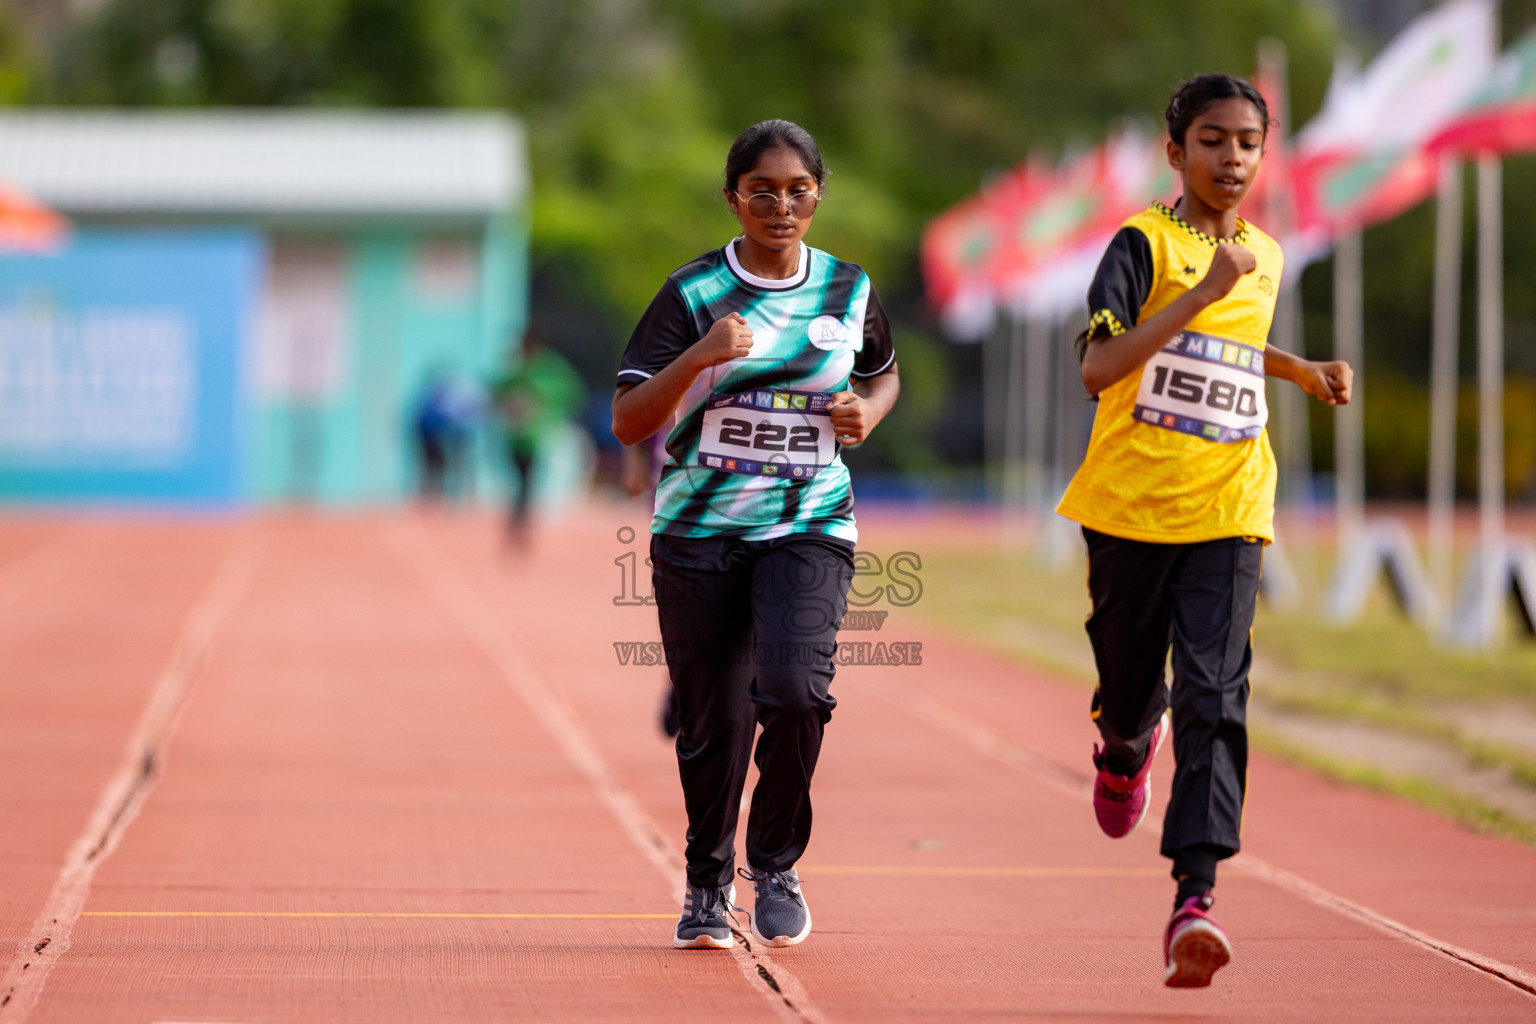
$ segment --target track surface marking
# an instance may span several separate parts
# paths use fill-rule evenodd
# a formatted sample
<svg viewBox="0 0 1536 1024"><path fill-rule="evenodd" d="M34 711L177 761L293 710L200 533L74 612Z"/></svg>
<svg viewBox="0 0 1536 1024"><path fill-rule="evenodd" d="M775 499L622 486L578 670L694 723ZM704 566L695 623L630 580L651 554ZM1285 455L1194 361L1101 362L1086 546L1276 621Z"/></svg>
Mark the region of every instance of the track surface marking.
<svg viewBox="0 0 1536 1024"><path fill-rule="evenodd" d="M1243 853L1222 869L1223 878L1230 877L1234 869L1265 880L1317 904L1364 923L1382 933L1419 946L1498 979L1536 998L1536 977L1510 965L1427 934L1273 866L1251 853ZM1003 739L978 722L970 721L929 694L921 694L899 685L887 684L887 693L894 693L897 703L917 718L961 739L982 753L1020 771L1026 772L1080 802L1091 799L1091 778L1074 776L1025 749ZM1158 820L1150 815L1140 829L1151 835L1161 835Z"/></svg>
<svg viewBox="0 0 1536 1024"><path fill-rule="evenodd" d="M907 685L919 686L935 694L942 694L942 703L959 709L966 699L985 710L984 714L973 716L988 722L1005 722L1028 737L1032 748L1037 738L1046 737L1053 741L1031 750L1026 750L1014 744L1013 759L1031 769L1038 777L1054 779L1057 784L1052 789L1075 792L1075 800L1064 807L1053 798L1045 801L1050 807L1040 809L1036 825L1050 824L1049 828L1037 828L1036 831L1056 832L1057 828L1054 822L1063 810L1071 815L1072 830L1077 833L1071 841L1074 854L1080 851L1076 844L1086 842L1082 850L1091 861L1098 861L1107 856L1120 861L1125 854L1132 854L1123 864L1129 875L1145 871L1148 865L1167 865L1155 852L1155 829L1144 830L1135 843L1111 843L1104 840L1093 828L1091 814L1085 814L1088 773L1081 766L1087 763L1086 752L1091 739L1091 729L1084 709L1087 697L1070 688L1047 685L1043 688L1038 685L1019 686L1022 681L1036 684L1034 680L1021 680L1019 671L1000 665L996 660L965 651L956 651L952 645L943 644L941 637L927 637L936 659L931 663L925 660L925 666L932 669L904 675L897 671L845 669L840 672L837 691L846 701L834 718L834 725L830 727L828 746L823 754L824 760L818 775L818 839L810 853L820 861L832 862L835 851L828 848L843 838L843 833L852 825L855 831L871 828L870 820L878 815L885 791L900 792L907 777L919 772L913 760L921 761L936 757L932 739L911 738L911 726L904 727L889 722L882 728L875 729L875 734L889 737L878 753L868 750L864 740L871 737L869 726L874 708L893 692L898 691L902 680L911 680ZM618 568L608 568L626 549L623 532L618 535L618 543L607 541L607 551L602 550L602 539L595 530L586 544L564 549L561 553L565 559L559 562L559 572L553 576L538 573L536 568L525 569L527 576L538 578L539 592L533 597L513 579L502 584L500 606L506 609L506 614L516 619L537 656L549 659L560 657L572 668L564 670L562 678L578 712L594 729L606 736L612 736L621 716L614 713L616 691L608 680L613 674L611 653L606 655L608 666L599 666L603 656L595 656L588 672L575 671L574 663L579 659L574 649L561 647L561 639L571 635L569 627L561 628L562 610L581 609L572 616L578 621L594 626L613 619L597 614L597 602L607 603L611 598L606 596L618 588ZM1240 962L1238 968L1229 973L1234 978L1240 977L1237 971L1247 971L1249 980L1257 980L1261 983L1254 987L1254 994L1266 989L1283 993L1299 982L1308 987L1309 993L1295 1002L1295 1016L1300 1019L1308 1012L1305 1008L1319 999L1330 1000L1329 986L1337 985L1345 989L1357 987L1348 1004L1353 1010L1337 1006L1329 1006L1329 1012L1339 1019L1353 1018L1374 1019L1379 1015L1404 1014L1409 1018L1434 1019L1451 1005L1459 1009L1466 1005L1466 998L1477 999L1462 992L1445 1007L1435 1009L1418 1000L1403 999L1401 993L1395 997L1386 990L1377 990L1375 981L1384 978L1380 971L1373 969L1362 976L1356 968L1357 960L1353 955L1343 955L1342 950L1350 946L1339 947L1329 954L1323 951L1337 942L1358 943L1363 934L1358 930L1362 925L1379 932L1380 925L1374 921L1358 920L1342 921L1332 915L1339 909L1307 898L1300 906L1296 905L1297 892L1272 892L1263 900L1277 909L1279 920L1293 919L1303 930L1295 936L1303 945L1291 945L1284 956L1274 957L1270 963L1263 962L1264 953ZM1397 853L1402 855L1410 848L1396 842L1393 829L1406 829L1416 841L1438 847L1454 847L1456 856L1469 858L1468 863L1484 859L1490 864L1513 869L1502 876L1515 886L1514 892L1531 892L1536 886L1536 861L1529 850L1497 841L1469 835L1454 827L1410 808L1353 791L1344 791L1314 778L1256 758L1256 788L1261 794L1261 799L1272 799L1271 794L1263 792L1262 782L1277 775L1286 776L1286 783L1305 795L1302 801L1322 801L1304 809L1304 813L1286 820L1285 827L1294 836L1306 838L1304 827L1310 819L1342 809L1351 816L1356 827L1373 823L1379 818L1389 827L1382 830L1382 834L1395 844ZM846 963L847 970L830 976L811 967L799 972L802 979L825 1012L840 1019L847 1017L870 1017L869 1008L851 1005L850 1001L856 992L872 995L871 1003L877 1005L880 998L888 999L890 993L880 987L877 979L884 976L877 972L870 973L864 963ZM1438 985L1443 996L1447 996L1469 983L1478 991L1483 986L1497 986L1504 983L1465 970L1465 965L1440 959L1441 967L1432 968L1419 960L1431 952L1423 946L1416 950L1410 947L1403 951L1416 966L1406 969L1412 981L1408 988ZM951 806L945 808L957 815L971 814L985 821L1009 814L1006 784L1000 793L992 783L980 787L990 791L990 797L977 803L966 802L968 788L975 789L979 775L991 776L994 770L980 765L970 768L960 768L960 777L945 795ZM1252 914L1250 893L1254 884L1267 885L1253 874L1233 865L1232 869L1224 873L1222 916L1233 928L1240 947L1239 958L1253 949L1253 938L1241 927L1245 913ZM1145 916L1144 923L1131 927L1130 947L1157 955L1157 942L1170 898L1167 894L1170 884L1162 870L1147 872L1144 876L1151 885L1154 897L1136 905L1136 914ZM889 941L883 953L889 955L891 943L899 948L910 941L910 925L885 932L872 922L888 918L890 909L877 903L861 905L859 914L848 918L873 927ZM1471 908L1474 915L1487 913L1497 904L1499 909L1493 913L1512 922L1517 929L1531 916L1519 911L1519 903L1513 904L1516 913L1507 913L1510 904L1500 902L1505 896L1496 889L1491 891L1484 889L1482 905L1458 902L1458 912ZM1380 883L1392 886L1393 896L1403 902L1418 899L1419 905L1412 914L1402 914L1408 921L1422 915L1423 901L1420 897L1423 890L1404 889L1393 884L1393 876L1400 873L1389 870L1378 870L1380 862L1363 858L1358 866L1377 877ZM867 780L874 776L869 785L855 787L851 801L843 803L839 768L862 758L870 764L879 764L880 771L862 773L860 777ZM636 791L647 803L659 821L677 820L676 810L668 806L676 799L671 787L661 790L654 801L642 785ZM937 945L943 946L943 934L953 928L956 904L950 903L932 907L933 921L941 922ZM1188 995L1156 990L1145 994L1150 1003L1143 1001L1138 1009L1122 1008L1127 1013L1152 1013L1171 996L1176 1000ZM1504 1010L1516 1020L1529 1012L1528 997L1523 993L1506 989L1508 995L1504 997L1493 996L1496 1001L1513 1000ZM485 548L466 543L458 560L467 565L484 564L488 553ZM1277 1015L1272 999L1259 999L1246 1013L1254 1019L1276 1019ZM823 904L817 894L825 891L827 878L820 886L813 886L808 889L818 907L818 935L826 936L828 915L820 910ZM918 891L903 878L896 889L887 891L891 899L901 902L912 902ZM1111 957L1102 971L1089 971L1088 978L1112 977L1125 971L1123 957L1117 960ZM1329 835L1326 843L1319 843L1314 835L1311 846L1337 858L1340 854L1333 847L1340 839L1355 840L1355 835ZM649 636L615 627L613 632L591 639L654 639L653 629ZM1432 874L1438 872L1443 876L1444 868L1436 868L1433 854L1421 864L1414 864L1411 857L1400 856L1413 871L1425 870ZM998 850L999 860L1017 860L1022 849L1032 846L1038 848L1038 842L1030 845L1027 840L1019 845ZM1217 1003L1213 1007L1232 1019L1245 1016L1242 1010L1230 1003ZM866 525L865 546L880 550L877 529ZM921 808L910 801L895 809L898 816L914 817ZM1528 958L1534 952L1530 936L1526 935L1513 943ZM1090 994L1089 1004L1101 1013L1106 1012L1105 1002L1091 998L1093 982L1089 981L1082 994ZM912 549L913 544L900 537L886 543L887 550ZM848 722L852 716L862 716L859 739L854 739L845 731L856 728ZM1073 919L1081 919L1086 909L1074 903L1064 910ZM887 623L885 633L881 638L896 640L914 638L899 633L889 637L894 620ZM973 976L985 976L991 974L986 968L973 965L965 970ZM1083 966L1093 960L1084 957L1067 974L1081 976ZM804 963L802 951L816 942L789 952L797 964ZM622 702L630 719L634 718L635 701ZM582 686L580 681L587 678L604 680L588 689ZM931 736L931 723L914 723L922 733ZM642 679L632 668L629 673L646 686L656 685L649 679ZM975 905L994 907L993 893L983 898L984 902ZM921 828L908 825L897 827L910 828L909 835L923 835ZM593 578L587 582L578 566L592 567L588 574ZM1167 1009L1190 1006L1187 1002L1168 1003ZM917 973L924 967L933 968L932 958L924 965L920 957ZM605 592L600 579L606 573L610 579ZM1468 916L1463 913L1457 923L1458 927L1469 922ZM649 702L641 702L642 714L650 712ZM940 524L934 531L940 534L951 528ZM1310 959L1320 955L1324 963L1306 963ZM643 539L643 523L636 524L638 535ZM643 550L640 544L627 545L628 550ZM818 881L807 866L806 877L814 881ZM1466 948L1479 948L1482 944L1467 942ZM1250 851L1261 848L1261 844L1250 842ZM1049 862L1060 858L1047 856L1038 858ZM969 918L960 927L986 920L982 918L973 923ZM1288 963L1298 955L1302 955L1300 963ZM875 988L867 988L861 984L867 980ZM1264 804L1257 803L1258 813L1262 814ZM1314 930L1306 926L1314 921L1318 924ZM953 655L960 655L955 664L950 663ZM845 635L844 639L865 639L860 637ZM1106 912L1113 906L1113 899L1109 899ZM588 649L596 649L600 644L593 642ZM595 545L600 549L595 552L586 549ZM829 991L848 998L834 998ZM1290 943L1291 930L1283 942ZM847 861L857 863L854 857L846 857ZM1160 962L1154 970L1160 976ZM606 717L612 725L601 724ZM1460 933L1455 929L1447 929L1454 935ZM1314 909L1306 911L1301 908L1309 905ZM585 633L596 633L595 629L589 628ZM949 760L947 753L938 760ZM1316 932L1311 937L1303 939L1310 932ZM1371 905L1357 900L1360 906ZM636 610L640 616L646 613L642 610ZM902 714L911 722L911 715ZM606 667L606 677L600 673ZM1071 725L1068 729L1062 728L1063 724ZM911 751L911 756L904 756L906 751ZM1377 917L1387 917L1378 911ZM1380 947L1371 947L1380 953ZM1036 859L1026 854L1026 859ZM477 558L471 552L479 552ZM1511 894L1510 899L1519 898ZM1138 934L1147 938L1136 938ZM1278 1016L1289 1016L1282 1012Z"/></svg>
<svg viewBox="0 0 1536 1024"><path fill-rule="evenodd" d="M52 890L27 937L20 942L0 983L0 1020L24 1021L35 1005L55 964L70 950L72 930L84 906L97 868L112 851L143 805L159 777L165 751L186 702L222 626L235 605L252 569L252 552L237 540L206 591L193 607L167 665L151 690L148 703L130 737L119 767L103 789L85 826L70 848Z"/></svg>
<svg viewBox="0 0 1536 1024"><path fill-rule="evenodd" d="M845 633L845 641L922 641L921 667L844 667L816 785L816 836L802 869L817 931L798 948L717 954L671 950L683 825L673 754L653 725L664 669L619 663L614 644L655 641L654 608L618 604L625 557L644 558L644 516L596 508L546 526L531 555L505 551L491 519L278 516L247 524L108 522L94 545L78 525L0 520L0 570L52 545L67 570L28 588L0 619L0 702L0 936L21 949L122 750L233 536L249 531L262 553L185 697L154 788L96 859L88 897L28 1023L514 1020L920 1021L933 1019L1327 1021L1531 1020L1534 1000L1518 984L1536 971L1536 851L1469 833L1414 808L1254 757L1245 853L1222 876L1216 913L1232 934L1237 958L1208 991L1164 990L1158 944L1172 895L1152 826L1116 843L1099 836L1087 805L1087 693L952 641L896 607L878 632ZM863 548L936 557L965 524L865 518Z"/></svg>
<svg viewBox="0 0 1536 1024"><path fill-rule="evenodd" d="M730 955L687 957L659 945L676 903L581 774L484 652L395 548L391 522L278 520L261 523L263 561L182 721L162 784L98 875L88 911L247 911L239 917L82 916L70 954L60 962L31 1021L262 1020L270 1021L573 1020L675 1021L685 1013L750 1022L783 1019L743 979ZM290 918L261 914L332 909L350 916Z"/></svg>
<svg viewBox="0 0 1536 1024"><path fill-rule="evenodd" d="M674 888L674 900L680 907L684 893L684 861L602 757L593 741L544 674L526 657L526 644L506 621L500 619L463 578L446 569L446 563L426 546L428 541L417 531L395 534L408 558L430 582L435 596L456 615L559 744L568 758L591 782L599 796L633 842ZM824 1020L794 976L783 965L772 965L761 949L754 949L752 938L736 925L736 943L729 952L747 981L766 997L774 1011L788 1021L808 1021L818 1024Z"/></svg>

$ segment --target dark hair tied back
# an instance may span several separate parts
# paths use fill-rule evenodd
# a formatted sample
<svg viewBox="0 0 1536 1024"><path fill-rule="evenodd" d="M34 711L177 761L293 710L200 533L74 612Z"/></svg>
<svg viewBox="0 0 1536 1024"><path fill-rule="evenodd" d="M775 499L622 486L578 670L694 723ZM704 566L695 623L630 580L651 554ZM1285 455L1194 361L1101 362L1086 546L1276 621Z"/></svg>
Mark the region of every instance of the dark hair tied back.
<svg viewBox="0 0 1536 1024"><path fill-rule="evenodd" d="M810 133L796 123L780 119L772 119L757 123L740 134L728 152L725 168L725 189L736 192L740 176L751 171L763 154L772 149L783 147L792 149L800 156L807 170L816 181L818 189L824 186L828 174L818 145Z"/></svg>
<svg viewBox="0 0 1536 1024"><path fill-rule="evenodd" d="M1230 98L1246 99L1255 106L1260 117L1266 139L1270 120L1266 102L1257 88L1250 81L1223 74L1208 74L1191 78L1181 83L1175 90L1166 109L1165 116L1169 137L1176 145L1183 146L1187 130L1197 116L1212 104Z"/></svg>

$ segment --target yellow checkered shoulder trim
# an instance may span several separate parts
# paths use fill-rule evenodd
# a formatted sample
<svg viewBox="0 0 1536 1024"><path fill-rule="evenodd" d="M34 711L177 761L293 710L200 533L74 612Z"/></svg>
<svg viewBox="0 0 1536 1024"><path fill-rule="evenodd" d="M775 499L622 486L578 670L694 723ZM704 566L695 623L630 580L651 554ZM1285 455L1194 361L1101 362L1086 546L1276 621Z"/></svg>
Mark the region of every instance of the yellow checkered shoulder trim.
<svg viewBox="0 0 1536 1024"><path fill-rule="evenodd" d="M1107 327L1111 336L1118 336L1125 333L1125 328L1114 314L1109 309L1101 309L1093 313L1087 331L1087 337L1091 339L1096 336L1100 327Z"/></svg>

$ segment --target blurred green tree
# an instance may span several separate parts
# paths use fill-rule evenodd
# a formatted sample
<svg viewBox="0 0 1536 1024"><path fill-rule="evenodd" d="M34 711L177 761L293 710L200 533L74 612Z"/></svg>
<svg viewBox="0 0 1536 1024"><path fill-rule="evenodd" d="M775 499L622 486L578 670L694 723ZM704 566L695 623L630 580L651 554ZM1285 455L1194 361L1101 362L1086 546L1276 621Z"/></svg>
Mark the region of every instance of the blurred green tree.
<svg viewBox="0 0 1536 1024"><path fill-rule="evenodd" d="M733 231L720 194L723 155L737 131L766 116L793 118L818 135L833 173L812 242L869 267L922 375L922 428L908 438L877 431L866 458L897 469L933 465L932 433L952 395L928 395L927 382L963 387L962 363L922 316L915 248L927 219L1028 154L1069 152L1096 143L1109 120L1132 112L1154 123L1172 84L1204 70L1249 74L1258 37L1280 37L1290 50L1293 124L1303 123L1320 104L1340 34L1328 5L1310 0L1075 0L597 0L110 0L74 23L42 62L0 10L0 100L133 105L307 105L507 108L529 124L535 180L534 266L586 307L601 310L613 331L601 344L618 346L667 273ZM1427 367L1432 216L1426 207L1367 235L1367 368L1393 369L1403 380L1383 389L1383 401L1403 412L1419 403ZM1536 261L1536 238L1512 229L1536 212L1536 159L1507 162L1508 279L1522 281ZM1511 372L1536 374L1536 292L1509 288ZM1396 494L1422 490L1422 454L1401 436L1381 452L1379 485ZM1307 275L1308 346L1319 355L1331 345L1326 263ZM1536 19L1536 0L1510 0L1501 8L1506 41ZM1326 425L1313 433L1320 465L1329 464ZM1468 291L1464 353L1470 366L1473 319Z"/></svg>
<svg viewBox="0 0 1536 1024"><path fill-rule="evenodd" d="M29 93L32 78L33 58L31 48L16 15L6 7L0 7L0 106L16 104L25 100Z"/></svg>
<svg viewBox="0 0 1536 1024"><path fill-rule="evenodd" d="M1155 114L1169 85L1197 70L1250 71L1255 38L1270 33L1290 43L1300 107L1315 106L1326 78L1334 28L1318 6L1281 0L1121 3L1091 0L1064 7L1053 0L960 0L946 4L901 0L115 0L79 22L60 49L45 98L70 103L417 106L508 106L530 122L538 189L534 231L538 257L590 268L588 285L619 323L633 320L665 274L730 229L719 204L718 175L728 143L738 130L766 116L784 116L807 124L823 143L835 175L817 241L911 289L916 239L925 220L1034 148L1089 144L1110 118L1135 109Z"/></svg>

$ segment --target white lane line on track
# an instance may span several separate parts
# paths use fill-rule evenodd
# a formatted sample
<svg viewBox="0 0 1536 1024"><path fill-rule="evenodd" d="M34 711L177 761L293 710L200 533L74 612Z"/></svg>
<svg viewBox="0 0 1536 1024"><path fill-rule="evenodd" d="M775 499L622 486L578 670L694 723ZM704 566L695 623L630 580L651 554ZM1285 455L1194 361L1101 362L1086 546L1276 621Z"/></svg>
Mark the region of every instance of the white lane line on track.
<svg viewBox="0 0 1536 1024"><path fill-rule="evenodd" d="M194 602L176 642L169 661L151 689L147 703L127 742L119 767L105 785L83 829L67 853L56 882L31 930L17 947L0 987L0 1022L22 1022L34 1008L51 970L70 947L72 929L83 909L95 871L110 854L143 805L163 770L165 749L220 632L248 582L255 566L254 546L244 538L238 538L224 557L206 591Z"/></svg>
<svg viewBox="0 0 1536 1024"><path fill-rule="evenodd" d="M424 912L314 911L254 911L194 910L190 911L83 911L81 917L124 918L223 918L273 920L298 919L427 919L450 920L640 920L673 919L673 914L633 913L526 912Z"/></svg>
<svg viewBox="0 0 1536 1024"><path fill-rule="evenodd" d="M390 537L405 560L425 579L434 597L480 645L505 680L523 700L576 769L590 781L599 798L635 844L674 890L674 898L681 904L685 863L619 776L611 769L573 710L528 653L531 648L513 625L500 615L466 578L424 534L420 525L400 523L391 528ZM729 953L746 979L781 1019L794 1024L828 1024L824 1015L811 1004L804 988L784 966L771 961L742 929L736 928L738 940ZM683 955L701 956L709 953L690 952Z"/></svg>
<svg viewBox="0 0 1536 1024"><path fill-rule="evenodd" d="M998 736L986 726L909 683L886 678L879 688L880 694L913 717L964 743L976 752L1035 777L1087 806L1091 799L1091 775L1080 774ZM1536 997L1536 976L1487 956L1438 939L1354 901L1338 895L1244 851L1236 856L1232 865L1303 898L1406 943L1418 946L1477 972L1503 982L1528 995ZM1149 818L1141 827L1152 834L1161 834L1160 826Z"/></svg>

